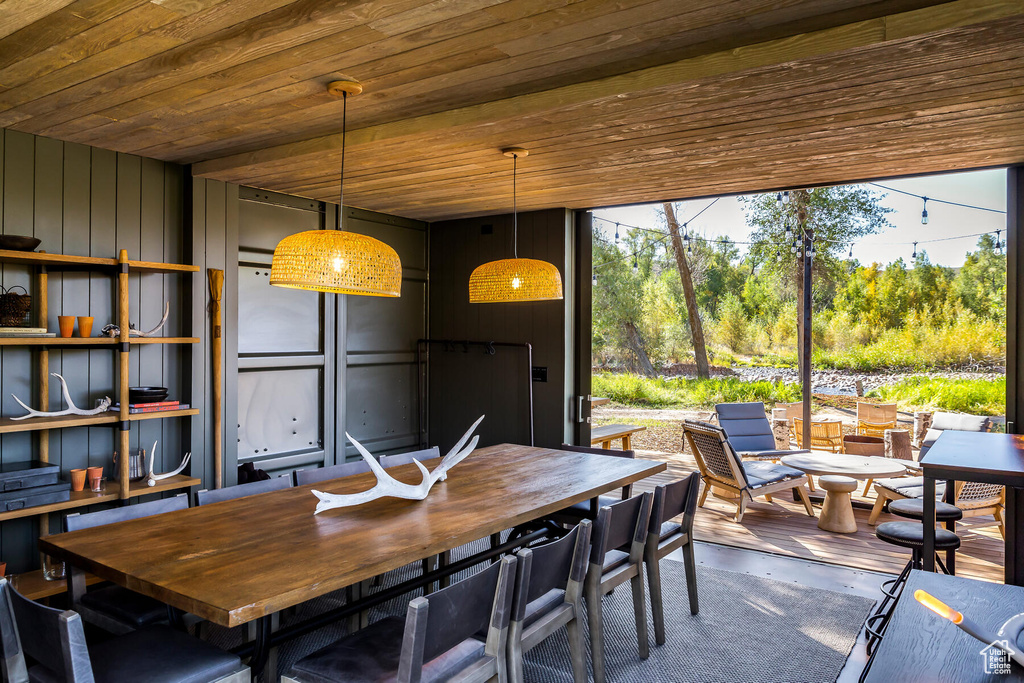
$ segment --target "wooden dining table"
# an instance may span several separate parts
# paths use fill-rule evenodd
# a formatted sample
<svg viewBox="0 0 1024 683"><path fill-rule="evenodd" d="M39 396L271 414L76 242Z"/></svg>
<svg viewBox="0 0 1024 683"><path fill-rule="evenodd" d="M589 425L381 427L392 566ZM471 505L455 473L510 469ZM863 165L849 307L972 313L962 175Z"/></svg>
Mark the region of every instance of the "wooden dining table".
<svg viewBox="0 0 1024 683"><path fill-rule="evenodd" d="M665 470L665 463L619 458L517 445L504 444L478 449L449 471L447 480L436 483L424 501L384 498L353 507L333 509L314 516L317 500L310 489L333 493L354 493L371 488L376 483L372 472L246 497L130 521L40 538L40 550L105 579L227 628L258 621L252 650L255 672L262 667L270 647L286 640L290 633L270 633L270 617L277 612L471 542L532 521ZM413 464L388 469L389 475L414 484L422 477ZM293 628L291 638L312 629ZM423 462L430 470L440 461L436 459Z"/></svg>

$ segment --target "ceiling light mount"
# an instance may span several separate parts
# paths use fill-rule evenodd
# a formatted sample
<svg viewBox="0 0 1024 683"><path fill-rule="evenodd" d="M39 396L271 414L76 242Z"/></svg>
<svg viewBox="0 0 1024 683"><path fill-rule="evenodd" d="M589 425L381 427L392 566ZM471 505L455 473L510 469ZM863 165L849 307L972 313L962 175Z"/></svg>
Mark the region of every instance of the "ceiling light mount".
<svg viewBox="0 0 1024 683"><path fill-rule="evenodd" d="M347 95L357 95L362 93L363 87L360 82L351 78L346 77L330 82L327 86L327 91L332 95L339 97L343 97Z"/></svg>
<svg viewBox="0 0 1024 683"><path fill-rule="evenodd" d="M527 149L520 147L508 147L501 150L502 154L507 157L525 157L529 155L529 151Z"/></svg>

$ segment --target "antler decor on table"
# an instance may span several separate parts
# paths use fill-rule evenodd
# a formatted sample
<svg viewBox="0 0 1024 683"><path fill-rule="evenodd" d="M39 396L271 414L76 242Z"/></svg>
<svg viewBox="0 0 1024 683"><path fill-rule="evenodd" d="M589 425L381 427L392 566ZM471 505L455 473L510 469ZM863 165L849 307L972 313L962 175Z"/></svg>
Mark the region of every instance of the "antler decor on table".
<svg viewBox="0 0 1024 683"><path fill-rule="evenodd" d="M311 492L321 501L317 504L314 514L335 508L353 506L384 497L392 497L419 500L425 499L434 483L445 480L447 476L447 471L460 462L474 450L479 440L479 435L474 436L467 447L463 448L476 428L484 418L483 414L444 457L439 465L430 473L418 459L413 461L422 473L422 481L416 485L406 484L391 477L371 453L346 432L347 437L360 453L371 469L377 480L377 485L366 491L354 494L331 494L315 490Z"/></svg>
<svg viewBox="0 0 1024 683"><path fill-rule="evenodd" d="M181 472L187 466L192 452L188 452L179 466L173 471L161 474L154 474L153 470L158 442L155 440L150 454L149 465L147 475L147 486L152 487L156 485L157 481L169 478Z"/></svg>
<svg viewBox="0 0 1024 683"><path fill-rule="evenodd" d="M99 401L96 408L87 410L78 408L71 399L65 379L59 373L51 373L51 376L57 377L62 386L62 391L64 399L69 407L63 410L51 412L43 411L37 411L29 407L16 396L11 394L15 401L24 408L29 411L29 414L23 416L11 418L13 420L21 420L34 417L53 417L67 415L94 415L107 412L112 402L108 396Z"/></svg>

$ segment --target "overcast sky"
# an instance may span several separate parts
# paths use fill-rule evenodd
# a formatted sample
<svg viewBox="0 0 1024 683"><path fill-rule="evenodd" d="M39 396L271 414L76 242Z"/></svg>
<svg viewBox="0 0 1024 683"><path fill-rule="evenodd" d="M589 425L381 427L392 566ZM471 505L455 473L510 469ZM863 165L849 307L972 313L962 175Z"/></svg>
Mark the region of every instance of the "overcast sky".
<svg viewBox="0 0 1024 683"><path fill-rule="evenodd" d="M933 263L957 267L963 264L965 253L975 250L978 236L930 243L926 240L963 236L1000 229L1005 240L1005 213L996 213L942 204L932 200L939 199L1004 211L1006 207L1006 179L1004 170L988 170L884 181L882 185L929 197L928 207L929 225L921 224L922 199L875 188L886 195L881 202L895 210L887 216L893 227L862 239L853 246L853 255L862 263L889 263L901 257L908 263L913 251L912 241L919 241L918 249L926 251ZM750 232L741 206L736 197L725 197L689 225L691 229L711 239L726 236L735 241L747 241ZM658 230L664 230L658 204L594 210L595 216ZM682 203L682 211L677 206L677 216L682 223L709 204L711 200L695 200ZM594 227L610 239L614 234L614 225L597 219ZM745 252L747 247L740 245L741 252Z"/></svg>

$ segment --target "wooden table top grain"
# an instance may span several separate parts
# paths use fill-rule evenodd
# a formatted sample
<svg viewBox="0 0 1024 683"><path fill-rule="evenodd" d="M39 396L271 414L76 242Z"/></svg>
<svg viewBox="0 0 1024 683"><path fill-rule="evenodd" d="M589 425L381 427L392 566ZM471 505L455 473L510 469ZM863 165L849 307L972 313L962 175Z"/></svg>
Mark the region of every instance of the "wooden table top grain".
<svg viewBox="0 0 1024 683"><path fill-rule="evenodd" d="M333 493L353 493L371 488L375 481L372 472L120 523L40 538L41 551L60 557L93 574L226 627L236 626L539 517L663 471L665 463L504 444L477 450L449 472L446 482L438 482L424 501L384 498L358 506L312 514L318 500L310 492L312 488ZM414 484L421 476L413 464L387 470L396 478ZM431 470L440 460L423 463Z"/></svg>

